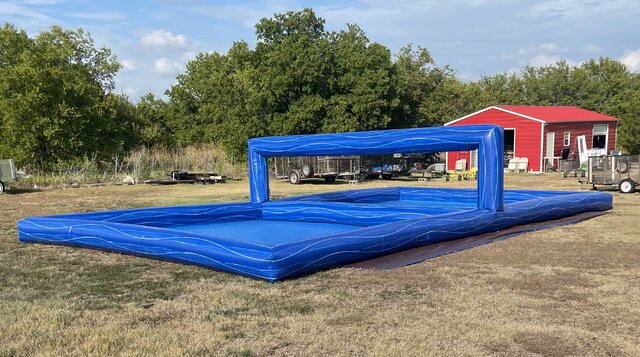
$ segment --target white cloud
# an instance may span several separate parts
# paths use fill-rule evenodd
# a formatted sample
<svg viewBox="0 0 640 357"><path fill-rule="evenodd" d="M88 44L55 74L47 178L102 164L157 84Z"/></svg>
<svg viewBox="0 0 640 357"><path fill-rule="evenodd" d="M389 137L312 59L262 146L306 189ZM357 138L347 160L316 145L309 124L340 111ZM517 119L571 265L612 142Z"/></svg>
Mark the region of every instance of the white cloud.
<svg viewBox="0 0 640 357"><path fill-rule="evenodd" d="M283 9L277 6L275 7L270 7L267 3L263 3L262 6L257 4L252 6L235 4L231 5L214 5L197 7L192 10L197 13L219 19L230 20L241 24L246 28L253 28L258 21L263 17L268 17L272 16L274 12L281 12Z"/></svg>
<svg viewBox="0 0 640 357"><path fill-rule="evenodd" d="M143 34L140 41L143 45L151 47L189 47L189 42L188 38L184 35L180 34L175 35L168 31L160 30L156 30L151 32Z"/></svg>
<svg viewBox="0 0 640 357"><path fill-rule="evenodd" d="M185 52L180 58L180 62L184 63L185 64L194 59L195 59L198 53L194 51L187 51L189 52Z"/></svg>
<svg viewBox="0 0 640 357"><path fill-rule="evenodd" d="M446 6L450 4L475 7L490 4L495 4L498 0L453 0L449 2L440 2L432 0L359 0L327 5L320 5L314 6L314 11L329 22L342 26L347 23L356 23L364 27L370 26L374 29L382 24L393 24L394 26L385 27L383 31L396 31L397 25L404 25L408 17L423 19L423 14L438 7ZM300 2L292 0L279 0L277 1L265 1L250 5L230 2L232 4L199 6L192 8L194 12L215 18L233 21L241 24L247 28L253 28L262 17L272 17L274 13L281 13L300 7Z"/></svg>
<svg viewBox="0 0 640 357"><path fill-rule="evenodd" d="M121 60L120 63L124 71L133 71L137 69L137 65L136 65L135 61L131 60Z"/></svg>
<svg viewBox="0 0 640 357"><path fill-rule="evenodd" d="M164 74L176 74L181 71L185 70L187 63L192 60L195 59L198 53L194 51L188 51L181 55L178 60L173 60L169 58L165 57L160 58L155 60L152 70L157 73Z"/></svg>
<svg viewBox="0 0 640 357"><path fill-rule="evenodd" d="M140 91L139 89L128 87L127 87L122 90L122 94L123 94L131 98L132 97L136 96Z"/></svg>
<svg viewBox="0 0 640 357"><path fill-rule="evenodd" d="M126 19L126 15L122 13L116 12L103 11L98 13L78 12L69 13L68 15L72 17L88 20L107 21L113 21L122 20Z"/></svg>
<svg viewBox="0 0 640 357"><path fill-rule="evenodd" d="M567 52L565 48L555 43L542 43L541 45L524 47L519 49L514 53L503 54L492 57L495 58L511 61L517 66L530 66L539 67L554 64L561 60L565 60L568 64L574 66L578 64L574 61L566 58L562 55Z"/></svg>
<svg viewBox="0 0 640 357"><path fill-rule="evenodd" d="M640 72L640 49L635 50L627 50L618 60L622 63L627 66L628 69L633 72Z"/></svg>
<svg viewBox="0 0 640 357"><path fill-rule="evenodd" d="M182 65L179 63L171 60L165 57L163 57L158 59L154 61L153 71L157 73L164 74L174 74L178 72L182 69Z"/></svg>
<svg viewBox="0 0 640 357"><path fill-rule="evenodd" d="M528 59L527 64L531 66L538 67L540 67L550 65L556 63L562 59L560 56L551 54L547 54L541 53L543 54L538 54Z"/></svg>
<svg viewBox="0 0 640 357"><path fill-rule="evenodd" d="M554 54L558 54L567 51L556 43L544 43L536 46L531 46L520 48L518 49L517 53L510 55L513 57L524 57L529 58L541 54L548 54L546 55Z"/></svg>
<svg viewBox="0 0 640 357"><path fill-rule="evenodd" d="M29 7L24 6L9 2L4 3L0 2L0 16L6 16L10 18L14 16L18 16L30 19L37 20L44 23L51 23L56 21L49 16L39 11L34 10Z"/></svg>
<svg viewBox="0 0 640 357"><path fill-rule="evenodd" d="M548 53L560 52L564 52L565 51L562 47L555 43L545 43L539 46L538 46L537 50Z"/></svg>

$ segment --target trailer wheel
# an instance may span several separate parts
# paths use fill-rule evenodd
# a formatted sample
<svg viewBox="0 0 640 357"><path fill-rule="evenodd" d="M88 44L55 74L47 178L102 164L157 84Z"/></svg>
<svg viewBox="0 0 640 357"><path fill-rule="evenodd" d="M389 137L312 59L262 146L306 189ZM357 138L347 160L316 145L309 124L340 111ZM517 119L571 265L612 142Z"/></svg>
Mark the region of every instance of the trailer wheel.
<svg viewBox="0 0 640 357"><path fill-rule="evenodd" d="M636 184L633 180L629 179L623 179L619 184L619 191L622 193L632 193L636 191Z"/></svg>
<svg viewBox="0 0 640 357"><path fill-rule="evenodd" d="M366 180L369 176L370 175L368 167L362 166L359 169L359 178L357 178L361 181Z"/></svg>
<svg viewBox="0 0 640 357"><path fill-rule="evenodd" d="M291 184L300 184L301 180L300 173L298 170L293 170L289 172L288 179Z"/></svg>
<svg viewBox="0 0 640 357"><path fill-rule="evenodd" d="M0 183L0 194L2 194L5 190L5 186L3 182L1 180Z"/></svg>
<svg viewBox="0 0 640 357"><path fill-rule="evenodd" d="M393 175L391 174L381 174L381 178L384 180L391 180Z"/></svg>
<svg viewBox="0 0 640 357"><path fill-rule="evenodd" d="M324 177L325 182L330 183L334 183L336 181L336 177L334 176L326 176L328 177Z"/></svg>
<svg viewBox="0 0 640 357"><path fill-rule="evenodd" d="M302 165L302 175L306 178L312 177L314 173L313 167L310 164L306 163Z"/></svg>
<svg viewBox="0 0 640 357"><path fill-rule="evenodd" d="M621 162L619 161L616 166L616 171L621 174L625 174L627 173L629 169L628 164L627 162Z"/></svg>

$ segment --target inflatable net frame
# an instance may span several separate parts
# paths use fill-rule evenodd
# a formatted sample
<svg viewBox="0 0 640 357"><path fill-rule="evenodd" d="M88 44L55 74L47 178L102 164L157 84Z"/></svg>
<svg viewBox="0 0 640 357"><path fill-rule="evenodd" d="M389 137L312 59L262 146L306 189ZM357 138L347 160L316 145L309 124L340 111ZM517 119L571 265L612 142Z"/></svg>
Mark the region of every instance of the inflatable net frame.
<svg viewBox="0 0 640 357"><path fill-rule="evenodd" d="M145 208L27 218L18 222L19 241L63 245L104 250L207 267L273 282L431 244L501 230L518 225L555 219L587 212L611 210L613 200L610 194L599 192L564 192L503 189L502 147L503 133L501 127L484 125L429 128L313 135L257 138L249 141L249 169L251 202ZM447 189L444 196L438 189L394 187L323 193L270 201L268 163L268 157L304 155L355 155L381 153L454 151L478 150L478 187L471 196L462 194L460 189ZM406 206L405 201L435 202L431 207ZM449 204L467 200L467 208Z"/></svg>

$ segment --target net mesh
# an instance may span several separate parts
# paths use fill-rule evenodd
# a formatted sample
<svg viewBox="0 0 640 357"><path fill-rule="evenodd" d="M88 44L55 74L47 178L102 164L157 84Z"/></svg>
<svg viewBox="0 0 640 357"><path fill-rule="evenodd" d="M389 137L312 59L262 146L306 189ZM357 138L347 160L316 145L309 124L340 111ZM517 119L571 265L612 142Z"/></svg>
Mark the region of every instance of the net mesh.
<svg viewBox="0 0 640 357"><path fill-rule="evenodd" d="M356 204L388 204L412 207L446 207L473 208L477 207L477 169L469 161L445 163L445 153L398 153L394 154L346 156L304 156L271 158L269 162L270 180L270 200L274 201L295 199L306 200L305 195L312 195L309 200L335 201Z"/></svg>

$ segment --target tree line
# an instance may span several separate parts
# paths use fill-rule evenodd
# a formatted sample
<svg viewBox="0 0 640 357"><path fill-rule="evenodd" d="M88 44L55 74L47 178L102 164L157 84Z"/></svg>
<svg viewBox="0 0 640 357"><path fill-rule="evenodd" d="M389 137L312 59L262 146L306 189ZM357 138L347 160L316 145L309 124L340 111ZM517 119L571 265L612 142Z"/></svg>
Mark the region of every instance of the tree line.
<svg viewBox="0 0 640 357"><path fill-rule="evenodd" d="M593 59L575 66L562 61L544 67L526 67L516 73L499 73L469 82L461 81L451 67L438 65L426 48L407 46L395 53L381 44L369 40L362 29L352 24L339 31L326 31L324 20L309 9L262 18L256 25L256 44L253 48L245 41L236 41L227 53L202 53L188 63L185 72L178 75L176 84L166 91L167 100L147 94L135 102L114 91L114 78L121 66L108 48L96 48L90 35L83 31L55 27L32 37L8 23L0 28L0 157L15 158L22 167L45 171L91 155L104 160L137 147L182 147L216 142L237 162L246 159L246 139L262 136L435 126L491 105L573 105L621 118L618 145L627 152L640 153L640 75L629 71L623 64L608 58Z"/></svg>

